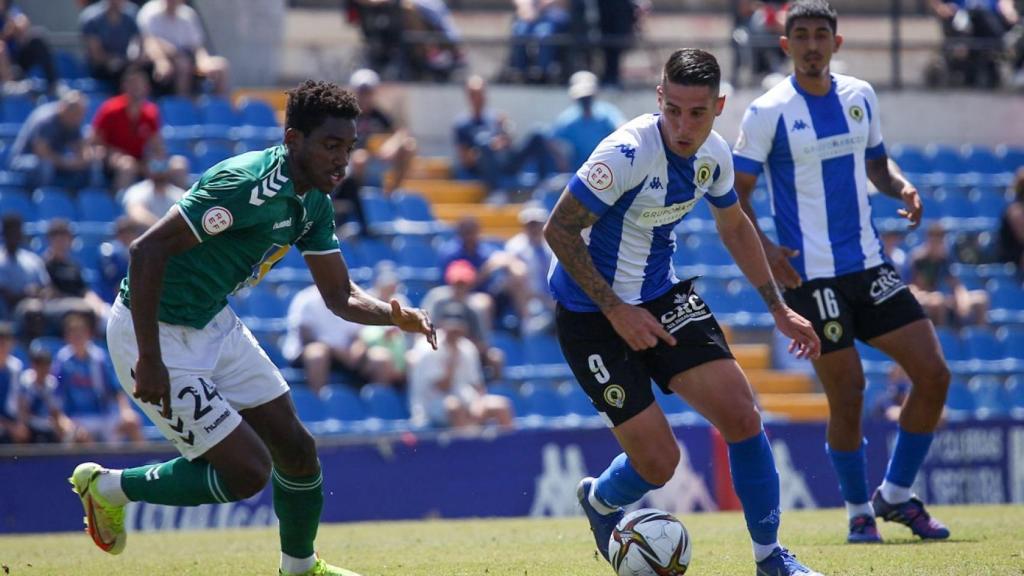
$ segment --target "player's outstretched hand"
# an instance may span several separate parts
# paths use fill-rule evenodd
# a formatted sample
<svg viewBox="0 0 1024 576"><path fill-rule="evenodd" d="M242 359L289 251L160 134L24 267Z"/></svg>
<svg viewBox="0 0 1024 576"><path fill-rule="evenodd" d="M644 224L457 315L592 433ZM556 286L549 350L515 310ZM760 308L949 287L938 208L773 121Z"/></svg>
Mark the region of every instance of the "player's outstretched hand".
<svg viewBox="0 0 1024 576"><path fill-rule="evenodd" d="M801 359L807 358L814 359L820 357L821 343L810 322L787 306L781 306L773 315L777 328L786 336L792 339L788 349L790 353Z"/></svg>
<svg viewBox="0 0 1024 576"><path fill-rule="evenodd" d="M434 350L437 350L437 340L435 328L426 311L418 308L403 308L397 300L393 299L390 301L391 311L391 317L393 324L404 331L420 333L424 334Z"/></svg>
<svg viewBox="0 0 1024 576"><path fill-rule="evenodd" d="M161 360L149 360L144 357L140 357L136 364L132 375L135 381L134 386L133 396L143 402L162 406L161 415L166 419L171 418L171 395L167 368Z"/></svg>
<svg viewBox="0 0 1024 576"><path fill-rule="evenodd" d="M920 224L923 213L923 206L917 189L913 186L907 185L901 191L901 198L905 205L905 209L900 209L896 212L901 216L909 220L911 229L915 228Z"/></svg>
<svg viewBox="0 0 1024 576"><path fill-rule="evenodd" d="M659 339L673 346L677 343L675 338L665 330L661 323L647 310L643 308L622 303L605 310L605 314L615 330L627 343L634 352L655 347L658 343Z"/></svg>
<svg viewBox="0 0 1024 576"><path fill-rule="evenodd" d="M800 275L790 263L790 259L799 255L799 251L785 246L781 246L766 240L763 244L764 251L772 273L777 283L787 288L796 288L800 286L802 282Z"/></svg>

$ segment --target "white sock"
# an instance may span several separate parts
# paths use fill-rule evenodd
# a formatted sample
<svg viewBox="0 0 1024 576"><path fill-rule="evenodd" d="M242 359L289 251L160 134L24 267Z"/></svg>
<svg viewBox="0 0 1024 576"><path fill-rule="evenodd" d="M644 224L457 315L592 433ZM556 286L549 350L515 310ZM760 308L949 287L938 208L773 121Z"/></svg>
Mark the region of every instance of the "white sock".
<svg viewBox="0 0 1024 576"><path fill-rule="evenodd" d="M315 563L316 559L315 554L303 559L292 557L282 552L281 555L281 569L284 574L301 574L311 569Z"/></svg>
<svg viewBox="0 0 1024 576"><path fill-rule="evenodd" d="M755 561L760 562L767 558L775 549L781 547L777 540L770 544L760 544L756 542L752 542Z"/></svg>
<svg viewBox="0 0 1024 576"><path fill-rule="evenodd" d="M884 479L879 489L885 501L891 504L900 504L909 500L912 495L911 489L908 487L904 487L893 484Z"/></svg>
<svg viewBox="0 0 1024 576"><path fill-rule="evenodd" d="M130 500L121 488L121 470L104 470L100 474L97 480L96 487L100 496L112 505L126 505Z"/></svg>
<svg viewBox="0 0 1024 576"><path fill-rule="evenodd" d="M618 508L608 506L598 498L595 492L596 485L596 481L591 484L591 488L588 495L588 500L592 507L596 509L601 515L608 515L614 513Z"/></svg>
<svg viewBox="0 0 1024 576"><path fill-rule="evenodd" d="M865 516L863 515L874 517L874 512L873 508L869 502L857 504L846 502L845 504L849 519L859 516Z"/></svg>

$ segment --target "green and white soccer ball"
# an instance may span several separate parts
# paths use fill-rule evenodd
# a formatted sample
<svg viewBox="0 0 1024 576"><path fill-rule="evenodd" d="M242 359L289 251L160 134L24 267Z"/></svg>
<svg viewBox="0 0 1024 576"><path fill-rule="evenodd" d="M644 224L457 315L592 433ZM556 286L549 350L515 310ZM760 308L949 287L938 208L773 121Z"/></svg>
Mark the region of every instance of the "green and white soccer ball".
<svg viewBox="0 0 1024 576"><path fill-rule="evenodd" d="M676 518L667 512L658 509L647 508L634 511L624 516L613 531L609 541L609 559L618 576L680 576L685 574L690 561L692 550L690 537L684 525Z"/></svg>

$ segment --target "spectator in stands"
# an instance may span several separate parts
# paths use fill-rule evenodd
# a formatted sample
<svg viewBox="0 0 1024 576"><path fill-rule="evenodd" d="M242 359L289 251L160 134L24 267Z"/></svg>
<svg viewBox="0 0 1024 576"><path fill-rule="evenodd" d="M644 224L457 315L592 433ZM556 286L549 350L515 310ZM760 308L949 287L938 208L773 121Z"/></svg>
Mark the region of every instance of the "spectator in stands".
<svg viewBox="0 0 1024 576"><path fill-rule="evenodd" d="M371 68L384 72L393 69L398 78L404 80L429 80L446 81L455 70L464 65L465 61L461 46L461 38L447 5L443 0L346 0L347 19L350 23L358 24L363 32L367 63ZM408 32L425 35L412 42L395 41Z"/></svg>
<svg viewBox="0 0 1024 576"><path fill-rule="evenodd" d="M555 82L563 78L565 59L568 47L560 37L566 35L570 29L570 17L565 0L513 0L515 8L515 16L512 24L508 77L508 81L536 83Z"/></svg>
<svg viewBox="0 0 1024 576"><path fill-rule="evenodd" d="M619 86L621 82L621 58L641 29L644 17L650 9L650 0L601 0L598 4L603 58L604 66L600 84L607 86Z"/></svg>
<svg viewBox="0 0 1024 576"><path fill-rule="evenodd" d="M741 61L745 60L755 78L773 73L782 72L786 64L786 56L779 46L779 37L785 35L784 21L786 0L740 0L737 4L736 20L733 39L743 51Z"/></svg>
<svg viewBox="0 0 1024 576"><path fill-rule="evenodd" d="M1016 264L1019 273L1024 273L1024 166L1017 170L1013 185L1014 197L1007 207L1002 215L999 232L999 261Z"/></svg>
<svg viewBox="0 0 1024 576"><path fill-rule="evenodd" d="M132 407L131 402L119 384L107 353L92 341L92 319L85 315L73 313L66 316L63 323L63 334L65 345L57 352L52 370L58 381L63 409L73 424L72 437L75 442L83 443L121 441L125 440L142 441L141 422L139 415Z"/></svg>
<svg viewBox="0 0 1024 576"><path fill-rule="evenodd" d="M946 242L946 232L942 225L936 222L929 226L925 243L914 250L911 255L910 274L911 288L928 315L936 326L952 324L959 326L986 323L989 304L989 297L984 290L969 290L951 273L949 249Z"/></svg>
<svg viewBox="0 0 1024 576"><path fill-rule="evenodd" d="M58 380L51 374L52 355L44 346L34 345L29 350L30 368L23 371L16 395L17 417L18 425L28 429L31 442L60 442L67 437L74 426L64 413L60 400Z"/></svg>
<svg viewBox="0 0 1024 576"><path fill-rule="evenodd" d="M100 253L99 269L101 292L101 297L107 302L112 302L116 296L121 282L127 275L129 255L129 246L146 229L145 225L126 215L118 218L115 222L115 231L113 239L102 244L99 249Z"/></svg>
<svg viewBox="0 0 1024 576"><path fill-rule="evenodd" d="M9 317L16 314L17 306L28 299L41 297L44 290L51 284L44 261L36 254L22 247L24 236L21 216L15 213L6 213L2 219L3 245L0 249L0 297Z"/></svg>
<svg viewBox="0 0 1024 576"><path fill-rule="evenodd" d="M183 197L185 191L174 184L171 177L172 171L171 161L163 158L151 158L147 161L146 168L149 177L128 187L124 192L122 200L126 215L147 227L151 226L168 212L175 203Z"/></svg>
<svg viewBox="0 0 1024 576"><path fill-rule="evenodd" d="M512 410L507 398L486 393L480 359L476 346L466 336L468 328L462 318L446 316L437 318L438 336L438 350L432 350L429 346L416 345L410 359L409 386L410 411L415 422L441 427L463 428L494 422L504 427L512 427Z"/></svg>
<svg viewBox="0 0 1024 576"><path fill-rule="evenodd" d="M399 387L403 387L406 382L407 368L406 355L408 351L409 340L401 330L393 326L362 326L359 335L359 341L365 350L365 372L367 380L375 383ZM400 281L392 267L382 267L377 270L373 286L367 291L383 302L389 302L393 299L399 301L404 308L411 305L400 291Z"/></svg>
<svg viewBox="0 0 1024 576"><path fill-rule="evenodd" d="M226 98L229 94L229 64L225 58L211 55L206 48L206 42L198 13L182 0L151 0L140 9L137 16L137 23L141 33L146 56L153 64L154 81L160 93L169 93L188 98L197 91L196 79L207 79L212 85L213 93Z"/></svg>
<svg viewBox="0 0 1024 576"><path fill-rule="evenodd" d="M72 256L72 245L74 241L74 235L67 220L61 219L54 219L49 222L47 233L48 247L43 256L47 273L51 282L49 287L44 293L47 300L45 307L49 316L56 315L61 316L69 310L89 310L91 318L105 318L111 306L92 290L86 282L81 265Z"/></svg>
<svg viewBox="0 0 1024 576"><path fill-rule="evenodd" d="M600 142L625 122L623 115L613 104L597 99L598 79L592 72L583 70L574 73L570 78L568 93L574 104L563 111L555 121L552 135L567 146L568 170L573 172L583 165Z"/></svg>
<svg viewBox="0 0 1024 576"><path fill-rule="evenodd" d="M161 122L157 105L148 100L151 85L148 76L142 68L134 65L125 69L121 82L122 93L107 100L99 107L92 122L94 139L99 146L107 172L113 176L113 188L119 192L137 181L143 171L146 156L154 156L163 148L152 144L159 139Z"/></svg>
<svg viewBox="0 0 1024 576"><path fill-rule="evenodd" d="M939 18L946 41L943 51L948 74L952 83L981 87L994 87L1000 84L999 60L1004 48L1004 36L1020 19L1012 0L927 0L931 10Z"/></svg>
<svg viewBox="0 0 1024 576"><path fill-rule="evenodd" d="M16 394L23 368L22 362L12 354L14 342L14 329L12 324L8 322L0 322L0 444L7 443L21 443L30 441L31 434L28 428L17 419Z"/></svg>
<svg viewBox="0 0 1024 576"><path fill-rule="evenodd" d="M465 89L470 109L468 114L461 117L454 126L454 137L457 154L456 177L464 179L482 179L490 190L490 202L505 202L508 198L508 189L517 186L517 177L520 171L529 164L533 165L540 179L566 167L558 165L559 155L540 130L532 131L520 144L516 145L505 115L489 111L486 106L486 82L481 76L475 75L466 80Z"/></svg>
<svg viewBox="0 0 1024 576"><path fill-rule="evenodd" d="M404 128L398 127L390 115L381 109L376 100L380 79L377 73L367 68L355 71L350 78L350 87L355 92L361 112L356 121L359 149L352 154L349 177L357 187L365 184L380 185L387 196L402 185L418 149L416 141ZM390 174L383 173L390 168Z"/></svg>
<svg viewBox="0 0 1024 576"><path fill-rule="evenodd" d="M41 29L33 28L27 16L10 0L0 0L0 81L6 82L26 78L31 70L37 67L41 69L46 80L47 94L56 95L58 80L57 69L48 44L44 38Z"/></svg>
<svg viewBox="0 0 1024 576"><path fill-rule="evenodd" d="M83 124L86 112L87 98L80 92L72 90L64 93L58 101L40 105L30 115L21 128L10 150L10 169L27 174L32 185L41 186L53 185L76 188L96 183L99 177L96 150L86 139Z"/></svg>
<svg viewBox="0 0 1024 576"><path fill-rule="evenodd" d="M287 311L287 331L282 346L282 355L294 367L303 367L308 385L314 392L318 392L329 383L331 372L337 372L345 377L346 382L360 386L366 382L363 372L365 347L357 340L362 325L342 319L330 312L316 286L311 285L296 293Z"/></svg>
<svg viewBox="0 0 1024 576"><path fill-rule="evenodd" d="M139 29L136 20L138 7L125 0L102 0L85 8L79 16L79 26L85 50L86 59L90 75L103 83L111 90L115 90L122 85L122 75L134 61L141 60L141 41Z"/></svg>
<svg viewBox="0 0 1024 576"><path fill-rule="evenodd" d="M523 262L526 268L526 275L533 298L529 306L529 316L525 321L525 333L553 329L553 315L556 307L548 286L548 275L553 258L553 253L548 245L543 233L543 227L549 215L546 209L538 205L527 205L519 213L518 219L524 230L511 238L505 243L505 252Z"/></svg>
<svg viewBox="0 0 1024 576"><path fill-rule="evenodd" d="M454 240L443 248L441 261L445 270L453 262L460 260L468 261L473 267L476 273L475 291L488 293L496 303L496 312L500 311L501 305L506 302L511 303L520 320L528 317L529 303L533 295L525 264L519 259L504 251L500 245L483 241L479 222L475 217L467 216L458 221L455 228L456 236Z"/></svg>

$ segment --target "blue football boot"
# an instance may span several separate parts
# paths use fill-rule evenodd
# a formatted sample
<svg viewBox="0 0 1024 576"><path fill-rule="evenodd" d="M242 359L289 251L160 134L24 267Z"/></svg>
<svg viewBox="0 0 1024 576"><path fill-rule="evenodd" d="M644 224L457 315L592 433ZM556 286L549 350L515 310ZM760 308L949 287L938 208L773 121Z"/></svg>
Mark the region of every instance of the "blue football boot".
<svg viewBox="0 0 1024 576"><path fill-rule="evenodd" d="M577 498L587 517L596 541L597 548L605 560L609 560L608 548L611 535L615 527L624 514L623 510L619 508L607 515L599 513L590 503L589 496L595 479L590 476L581 480L577 488Z"/></svg>

